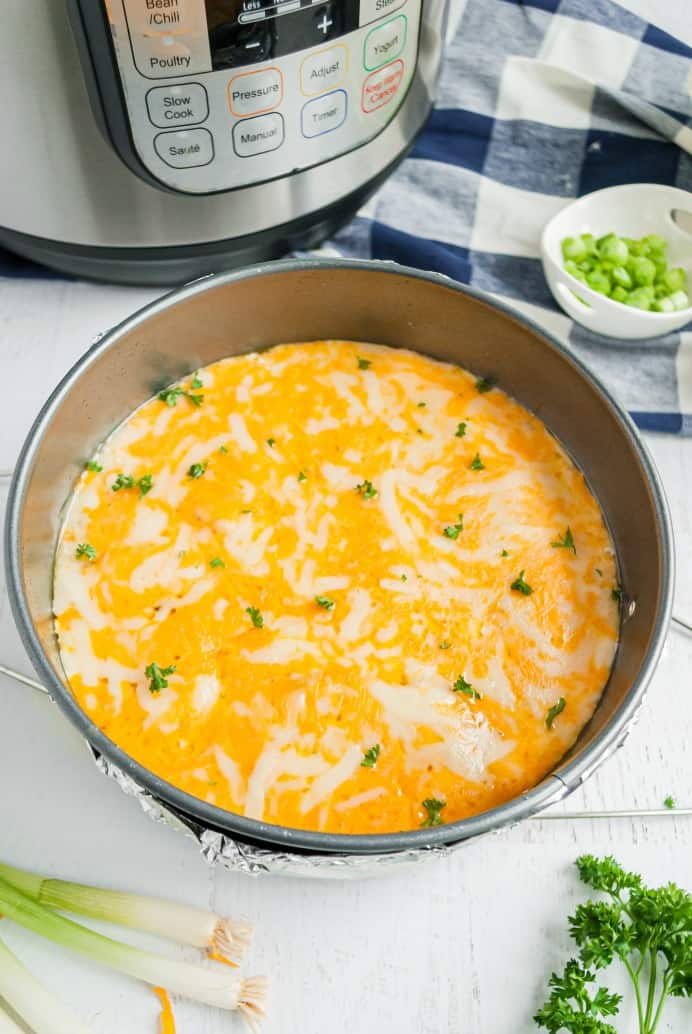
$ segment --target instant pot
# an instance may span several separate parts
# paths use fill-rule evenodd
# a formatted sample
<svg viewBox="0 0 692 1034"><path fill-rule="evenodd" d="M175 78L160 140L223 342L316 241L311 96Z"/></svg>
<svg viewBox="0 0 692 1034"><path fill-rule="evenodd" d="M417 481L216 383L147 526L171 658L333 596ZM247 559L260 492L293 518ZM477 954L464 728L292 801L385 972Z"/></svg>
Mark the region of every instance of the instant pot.
<svg viewBox="0 0 692 1034"><path fill-rule="evenodd" d="M14 0L4 8L0 50L0 87L5 103L5 147L0 172L0 243L20 254L77 275L127 282L158 284L179 282L222 268L275 257L290 249L312 247L349 219L407 151L431 109L444 39L448 0Z"/></svg>

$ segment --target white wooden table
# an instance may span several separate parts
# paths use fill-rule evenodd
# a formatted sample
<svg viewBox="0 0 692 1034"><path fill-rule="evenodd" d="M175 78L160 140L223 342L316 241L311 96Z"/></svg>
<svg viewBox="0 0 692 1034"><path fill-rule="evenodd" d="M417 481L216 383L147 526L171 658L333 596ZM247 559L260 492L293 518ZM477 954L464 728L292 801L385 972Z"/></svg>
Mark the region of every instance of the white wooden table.
<svg viewBox="0 0 692 1034"><path fill-rule="evenodd" d="M376 880L343 883L246 876L207 868L193 843L148 819L134 802L97 771L79 736L45 697L0 678L0 855L13 863L79 879L165 895L250 916L258 928L245 971L270 974L273 986L267 1034L376 1034L521 1034L532 1031L531 1014L540 1003L549 971L561 964L569 948L565 917L581 893L570 864L581 851L612 853L657 883L673 879L692 886L692 818L668 816L647 821L531 821L515 829L468 845L454 856ZM41 401L95 335L153 297L154 291L51 281L0 281L0 383L2 390L0 469L9 470ZM682 804L692 805L692 705L691 700L692 638L672 629L641 720L624 748L566 803L570 810L661 806L669 792ZM149 991L54 949L4 922L1 933L47 982L91 1020L97 1034L155 1034L157 1002ZM669 495L678 547L677 611L692 615L692 440L647 436ZM180 1034L213 1034L242 1029L237 1018L176 1002ZM0 661L31 672L2 593L0 597ZM688 1031L691 1005L675 1003L663 1031ZM3 503L8 481L0 479ZM634 1028L621 1021L622 1034Z"/></svg>

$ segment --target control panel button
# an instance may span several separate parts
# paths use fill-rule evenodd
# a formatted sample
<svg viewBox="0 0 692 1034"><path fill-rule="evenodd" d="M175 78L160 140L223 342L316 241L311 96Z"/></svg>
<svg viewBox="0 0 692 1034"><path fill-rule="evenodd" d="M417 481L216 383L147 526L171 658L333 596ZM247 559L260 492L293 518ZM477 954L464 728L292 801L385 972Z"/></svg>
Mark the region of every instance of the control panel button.
<svg viewBox="0 0 692 1034"><path fill-rule="evenodd" d="M323 93L340 84L346 76L348 64L348 55L347 48L343 45L336 45L316 52L305 58L301 64L301 89L304 95L309 96Z"/></svg>
<svg viewBox="0 0 692 1034"><path fill-rule="evenodd" d="M308 138L319 136L339 128L345 121L347 113L347 93L340 89L308 101L303 107L301 113L301 128L303 135Z"/></svg>
<svg viewBox="0 0 692 1034"><path fill-rule="evenodd" d="M247 157L262 154L276 150L283 144L285 136L284 118L276 112L242 120L234 125L232 133L234 150L239 157Z"/></svg>
<svg viewBox="0 0 692 1034"><path fill-rule="evenodd" d="M366 113L372 112L391 102L398 92L403 79L404 69L404 63L400 60L396 60L372 73L364 80L362 92L362 110Z"/></svg>
<svg viewBox="0 0 692 1034"><path fill-rule="evenodd" d="M398 10L405 5L406 0L360 0L360 15L359 24L362 26L377 20L388 14Z"/></svg>
<svg viewBox="0 0 692 1034"><path fill-rule="evenodd" d="M210 71L212 67L204 0L125 0L125 11L134 60L138 70L146 77L156 79Z"/></svg>
<svg viewBox="0 0 692 1034"><path fill-rule="evenodd" d="M255 115L269 111L279 106L283 99L283 76L278 68L271 67L254 72L242 73L232 78L228 85L228 100L231 113L237 116Z"/></svg>
<svg viewBox="0 0 692 1034"><path fill-rule="evenodd" d="M202 128L161 133L154 138L154 148L161 159L168 165L174 168L181 169L197 167L210 164L214 158L214 146L212 134L206 129Z"/></svg>
<svg viewBox="0 0 692 1034"><path fill-rule="evenodd" d="M209 108L206 90L201 84L192 83L150 88L146 95L146 101L149 118L154 125L163 128L201 123L206 120L209 114Z"/></svg>
<svg viewBox="0 0 692 1034"><path fill-rule="evenodd" d="M363 61L366 70L378 69L383 65L399 56L403 51L406 43L407 29L407 19L405 15L399 15L376 27L370 31L365 39Z"/></svg>

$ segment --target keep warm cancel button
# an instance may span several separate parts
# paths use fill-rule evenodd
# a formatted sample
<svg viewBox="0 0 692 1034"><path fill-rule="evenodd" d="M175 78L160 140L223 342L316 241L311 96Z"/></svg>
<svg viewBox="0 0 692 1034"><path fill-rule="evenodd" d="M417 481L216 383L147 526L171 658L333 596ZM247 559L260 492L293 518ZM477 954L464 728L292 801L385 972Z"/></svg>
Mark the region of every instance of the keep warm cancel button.
<svg viewBox="0 0 692 1034"><path fill-rule="evenodd" d="M372 73L364 80L362 92L362 110L367 113L374 111L390 102L396 95L402 83L404 72L404 63L400 60L396 60Z"/></svg>

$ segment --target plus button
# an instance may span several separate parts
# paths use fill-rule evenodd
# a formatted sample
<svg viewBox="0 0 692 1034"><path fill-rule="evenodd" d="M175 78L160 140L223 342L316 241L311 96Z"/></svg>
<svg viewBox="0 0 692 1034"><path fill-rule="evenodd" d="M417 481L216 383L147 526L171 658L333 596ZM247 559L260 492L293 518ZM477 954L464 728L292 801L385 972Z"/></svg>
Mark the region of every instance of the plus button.
<svg viewBox="0 0 692 1034"><path fill-rule="evenodd" d="M326 11L322 17L321 21L317 22L317 28L319 28L323 33L326 36L328 29L333 25L333 20L327 17Z"/></svg>

